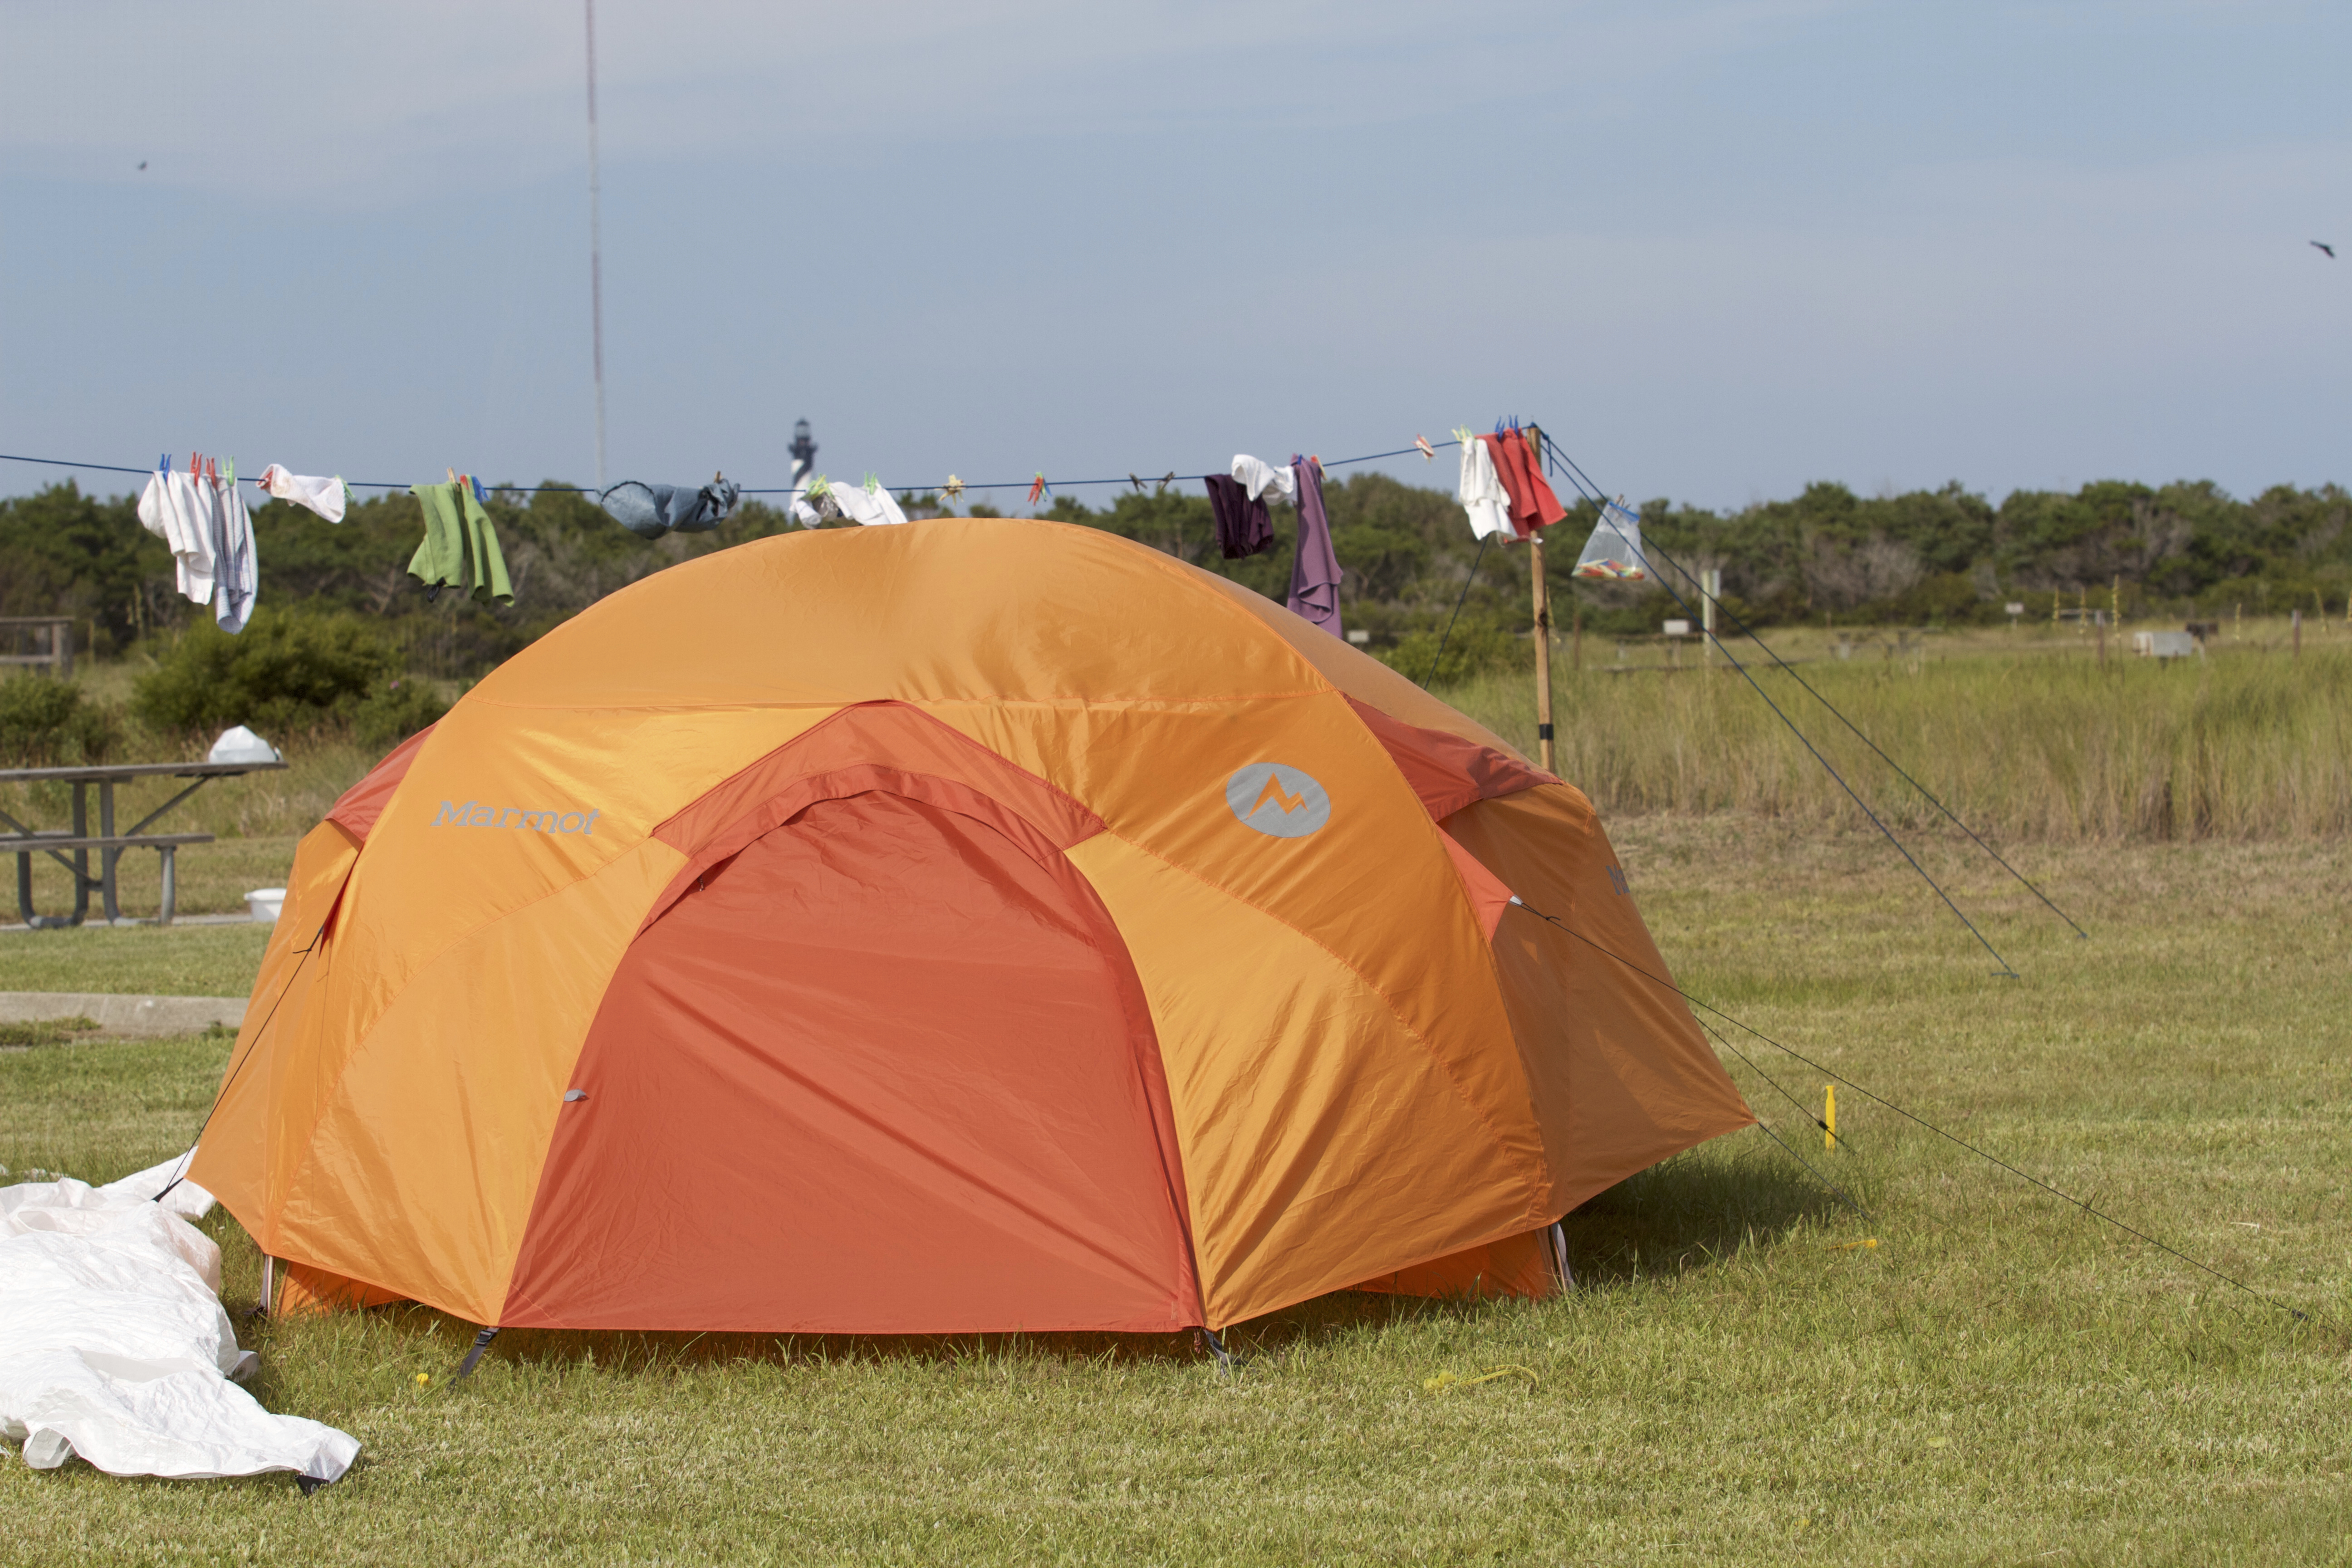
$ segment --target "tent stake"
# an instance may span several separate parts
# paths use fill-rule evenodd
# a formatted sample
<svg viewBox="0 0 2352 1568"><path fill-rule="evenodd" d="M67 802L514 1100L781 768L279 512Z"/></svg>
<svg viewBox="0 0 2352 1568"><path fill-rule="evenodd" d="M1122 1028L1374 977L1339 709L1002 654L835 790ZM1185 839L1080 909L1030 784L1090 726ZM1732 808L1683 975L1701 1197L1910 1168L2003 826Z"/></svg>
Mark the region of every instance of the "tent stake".
<svg viewBox="0 0 2352 1568"><path fill-rule="evenodd" d="M1215 1358L1221 1376L1230 1377L1233 1373L1234 1358L1215 1331L1202 1326L1195 1331Z"/></svg>
<svg viewBox="0 0 2352 1568"><path fill-rule="evenodd" d="M463 1380L473 1372L491 1342L500 1331L497 1326L486 1326L478 1331L456 1376L456 1380Z"/></svg>

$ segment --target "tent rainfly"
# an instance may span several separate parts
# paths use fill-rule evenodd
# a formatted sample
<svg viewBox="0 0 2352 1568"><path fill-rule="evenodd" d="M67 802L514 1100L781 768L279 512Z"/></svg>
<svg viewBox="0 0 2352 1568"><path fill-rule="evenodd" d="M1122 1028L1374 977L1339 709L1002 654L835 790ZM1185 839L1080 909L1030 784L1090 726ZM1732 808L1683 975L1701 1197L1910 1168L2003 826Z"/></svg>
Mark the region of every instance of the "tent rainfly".
<svg viewBox="0 0 2352 1568"><path fill-rule="evenodd" d="M193 1174L289 1269L292 1301L414 1300L487 1326L835 1332L1214 1329L1339 1289L1545 1294L1555 1285L1549 1227L1585 1198L1664 1157L1753 1119L1676 994L1519 908L1513 894L1654 976L1666 974L1588 800L1395 672L1264 598L1137 542L1043 520L946 519L770 538L678 565L612 595L517 655L377 766L307 837Z"/></svg>

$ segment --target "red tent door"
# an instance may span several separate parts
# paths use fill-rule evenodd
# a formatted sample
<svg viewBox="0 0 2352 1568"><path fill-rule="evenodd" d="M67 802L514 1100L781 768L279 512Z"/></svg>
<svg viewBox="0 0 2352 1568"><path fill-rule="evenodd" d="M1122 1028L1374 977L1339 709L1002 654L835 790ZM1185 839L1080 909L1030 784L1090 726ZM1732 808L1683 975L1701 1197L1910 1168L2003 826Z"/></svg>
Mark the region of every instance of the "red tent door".
<svg viewBox="0 0 2352 1568"><path fill-rule="evenodd" d="M511 1325L762 1331L906 1332L1087 1329L1165 1331L1201 1321L1155 1040L1124 946L1090 889L1057 852L1042 860L975 816L914 795L872 790L817 800L705 874L642 932L616 971L562 1105L502 1321Z"/></svg>

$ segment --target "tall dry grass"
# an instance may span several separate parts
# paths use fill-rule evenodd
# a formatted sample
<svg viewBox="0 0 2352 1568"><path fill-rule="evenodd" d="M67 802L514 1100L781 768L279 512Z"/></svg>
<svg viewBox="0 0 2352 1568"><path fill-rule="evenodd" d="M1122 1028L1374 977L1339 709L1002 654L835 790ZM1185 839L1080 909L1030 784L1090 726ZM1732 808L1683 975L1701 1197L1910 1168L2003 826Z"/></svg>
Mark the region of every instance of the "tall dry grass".
<svg viewBox="0 0 2352 1568"><path fill-rule="evenodd" d="M1804 662L1801 675L1975 829L2017 839L2100 842L2213 837L2247 839L2342 835L2352 824L2352 651L2331 646L2292 657L2280 650L2232 649L2179 662L1998 652ZM1558 771L1609 812L1697 814L1731 811L1805 821L1857 817L1852 803L1748 684L1720 661L1703 667L1694 652L1679 670L1557 668L1555 695ZM1762 667L1756 679L1876 811L1897 826L1931 827L1943 818L1786 673ZM1532 674L1485 677L1440 694L1533 755L1536 738Z"/></svg>

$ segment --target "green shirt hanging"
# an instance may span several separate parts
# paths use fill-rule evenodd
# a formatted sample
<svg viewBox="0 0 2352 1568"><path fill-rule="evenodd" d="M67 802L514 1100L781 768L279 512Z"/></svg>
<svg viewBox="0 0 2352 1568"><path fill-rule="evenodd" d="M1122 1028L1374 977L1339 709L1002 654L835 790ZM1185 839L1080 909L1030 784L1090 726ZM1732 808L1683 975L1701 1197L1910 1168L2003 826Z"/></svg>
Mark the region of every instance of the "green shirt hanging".
<svg viewBox="0 0 2352 1568"><path fill-rule="evenodd" d="M470 582L472 596L509 605L515 597L494 524L474 494L470 481L411 486L411 494L419 499L425 524L425 538L408 565L407 573L432 590L446 586L465 590Z"/></svg>

